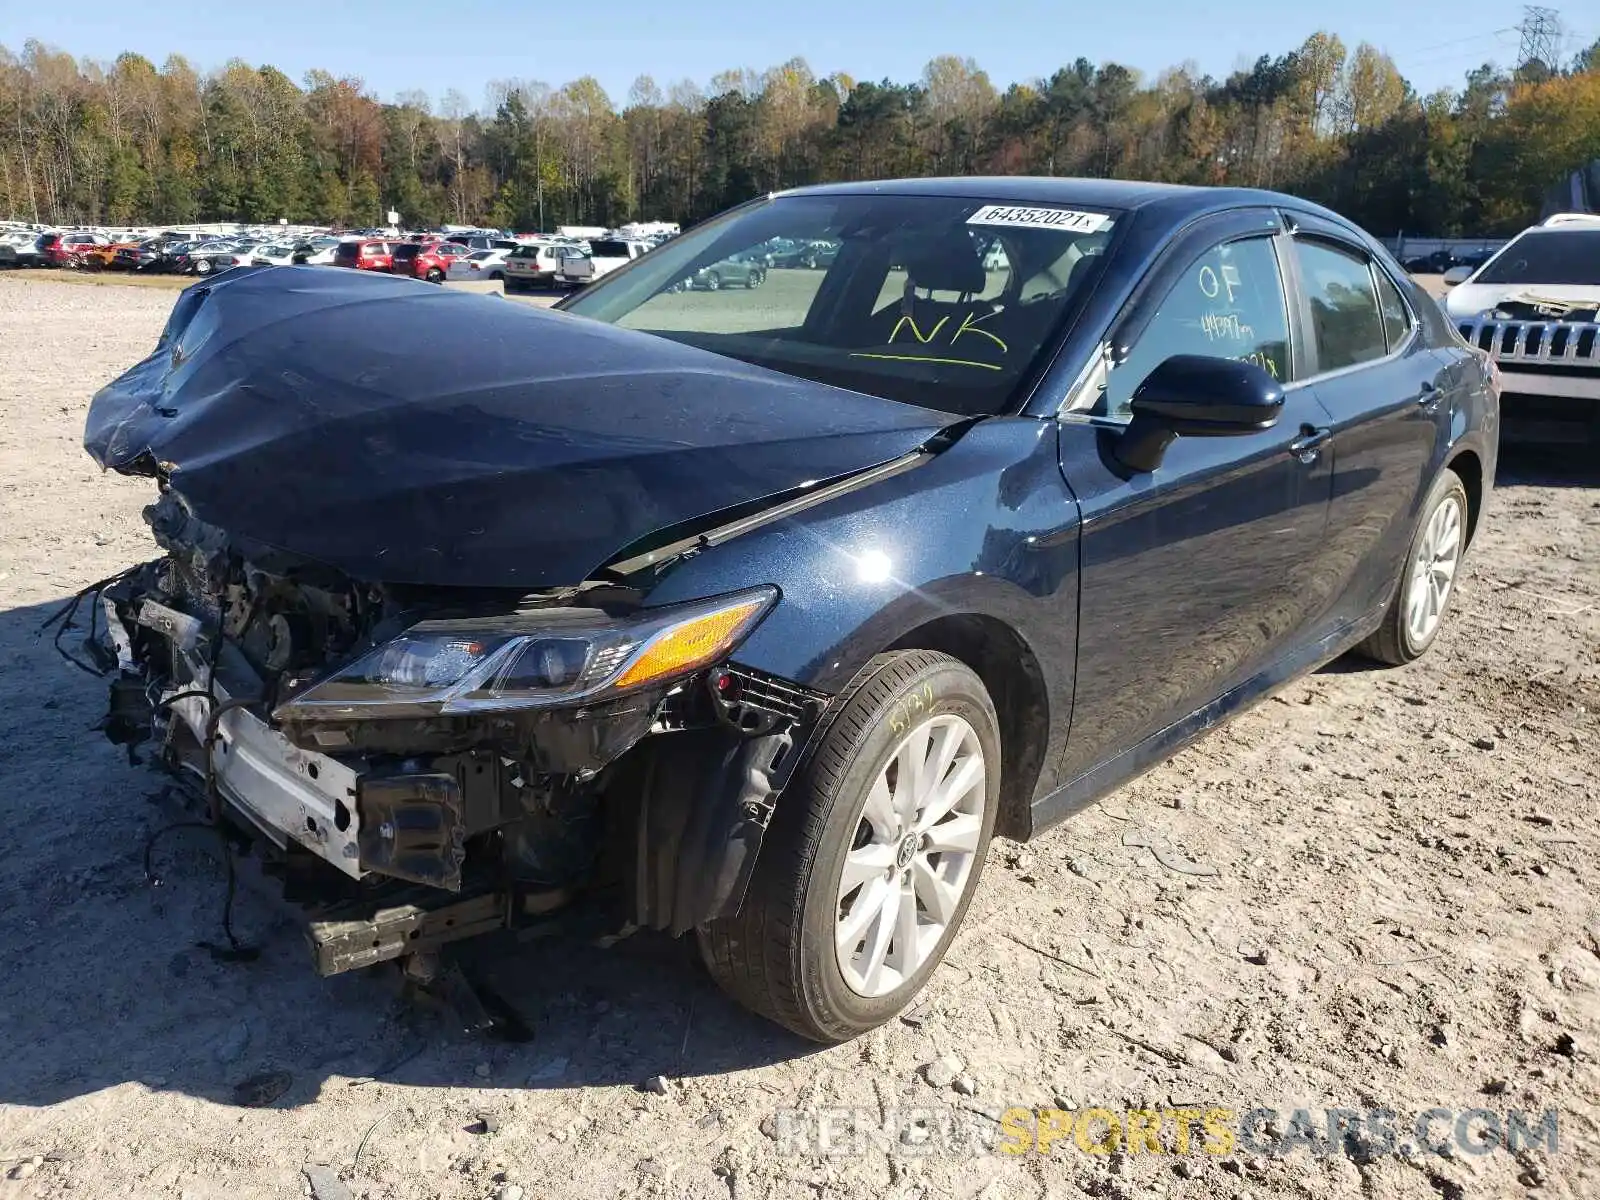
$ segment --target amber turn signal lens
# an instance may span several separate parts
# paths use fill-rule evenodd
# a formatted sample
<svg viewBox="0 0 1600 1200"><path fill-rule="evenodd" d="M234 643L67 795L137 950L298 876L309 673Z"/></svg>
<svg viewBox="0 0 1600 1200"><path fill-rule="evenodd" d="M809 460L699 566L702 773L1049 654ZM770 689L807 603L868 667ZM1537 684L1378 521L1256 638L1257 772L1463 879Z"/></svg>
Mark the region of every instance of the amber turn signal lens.
<svg viewBox="0 0 1600 1200"><path fill-rule="evenodd" d="M639 685L660 678L681 675L714 662L732 648L747 625L767 607L766 599L756 599L693 619L663 632L643 649L611 686L621 689Z"/></svg>

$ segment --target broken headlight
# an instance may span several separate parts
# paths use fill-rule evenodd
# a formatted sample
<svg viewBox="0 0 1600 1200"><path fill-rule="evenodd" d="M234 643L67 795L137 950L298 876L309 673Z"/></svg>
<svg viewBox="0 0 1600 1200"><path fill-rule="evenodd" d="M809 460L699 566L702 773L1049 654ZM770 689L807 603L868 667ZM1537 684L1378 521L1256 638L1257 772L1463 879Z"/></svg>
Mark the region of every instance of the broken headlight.
<svg viewBox="0 0 1600 1200"><path fill-rule="evenodd" d="M443 715L572 704L671 681L725 659L770 609L777 598L776 588L761 587L714 599L613 617L594 609L561 608L497 618L420 622L278 707L273 716L280 721Z"/></svg>

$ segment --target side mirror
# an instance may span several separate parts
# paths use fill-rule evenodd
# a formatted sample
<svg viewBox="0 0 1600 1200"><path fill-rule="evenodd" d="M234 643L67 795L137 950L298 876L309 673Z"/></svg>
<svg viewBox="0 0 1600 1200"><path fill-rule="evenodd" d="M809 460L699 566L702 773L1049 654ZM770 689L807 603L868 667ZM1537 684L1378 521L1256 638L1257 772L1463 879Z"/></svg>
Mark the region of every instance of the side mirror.
<svg viewBox="0 0 1600 1200"><path fill-rule="evenodd" d="M1130 403L1132 419L1116 445L1115 454L1122 464L1145 473L1158 467L1167 448L1176 437L1237 436L1268 429L1277 422L1285 400L1282 386L1266 370L1249 361L1198 355L1174 355L1157 366L1137 388Z"/></svg>
<svg viewBox="0 0 1600 1200"><path fill-rule="evenodd" d="M1445 286L1452 287L1467 281L1473 273L1474 268L1463 264L1451 268L1443 274L1442 281Z"/></svg>

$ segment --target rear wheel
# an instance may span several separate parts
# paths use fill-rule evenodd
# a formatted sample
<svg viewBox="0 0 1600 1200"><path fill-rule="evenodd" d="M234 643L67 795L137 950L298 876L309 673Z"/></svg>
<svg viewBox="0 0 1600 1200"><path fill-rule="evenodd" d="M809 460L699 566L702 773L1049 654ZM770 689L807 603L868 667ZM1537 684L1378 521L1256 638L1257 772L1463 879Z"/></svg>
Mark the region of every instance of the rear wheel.
<svg viewBox="0 0 1600 1200"><path fill-rule="evenodd" d="M975 891L996 817L1001 766L997 720L987 691L969 668L949 656L924 650L879 655L843 697L815 752L781 797L740 913L704 926L698 934L702 954L717 983L740 1003L802 1035L823 1042L845 1041L890 1019L917 995L944 956Z"/></svg>
<svg viewBox="0 0 1600 1200"><path fill-rule="evenodd" d="M205 275L210 273L212 269L212 264L210 260L200 259L194 263L194 270L197 275Z"/></svg>
<svg viewBox="0 0 1600 1200"><path fill-rule="evenodd" d="M1434 483L1422 508L1422 516L1410 545L1394 597L1379 629L1357 648L1359 653L1389 665L1404 665L1423 655L1437 635L1454 589L1454 581L1465 549L1469 504L1464 484L1454 472L1446 469Z"/></svg>
<svg viewBox="0 0 1600 1200"><path fill-rule="evenodd" d="M441 283L444 278L444 272L438 268L434 267L427 270L425 278L427 282L436 283Z"/></svg>

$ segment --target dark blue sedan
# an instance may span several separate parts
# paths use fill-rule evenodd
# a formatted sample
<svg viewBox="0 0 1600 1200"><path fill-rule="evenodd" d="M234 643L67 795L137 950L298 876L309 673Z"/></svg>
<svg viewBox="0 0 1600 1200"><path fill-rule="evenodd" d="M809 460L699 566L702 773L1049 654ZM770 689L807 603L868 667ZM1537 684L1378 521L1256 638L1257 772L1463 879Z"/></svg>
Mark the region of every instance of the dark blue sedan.
<svg viewBox="0 0 1600 1200"><path fill-rule="evenodd" d="M159 481L148 517L165 554L103 588L99 662L116 677L108 733L129 745L151 740L214 816L297 865L289 875L339 915L310 925L323 973L405 957L425 976L441 946L461 936L532 920L586 893L638 924L696 936L713 975L737 1000L812 1039L845 1040L899 1012L935 970L971 901L992 835L1028 840L1293 678L1347 651L1403 665L1435 640L1494 475L1499 407L1491 370L1375 241L1327 210L1275 193L1055 179L958 179L828 186L762 198L678 237L547 313L377 274L239 270L183 295L156 352L95 398L85 444L101 464ZM822 270L770 273L763 289L698 293L673 286L715 264L796 244L837 246Z"/></svg>

